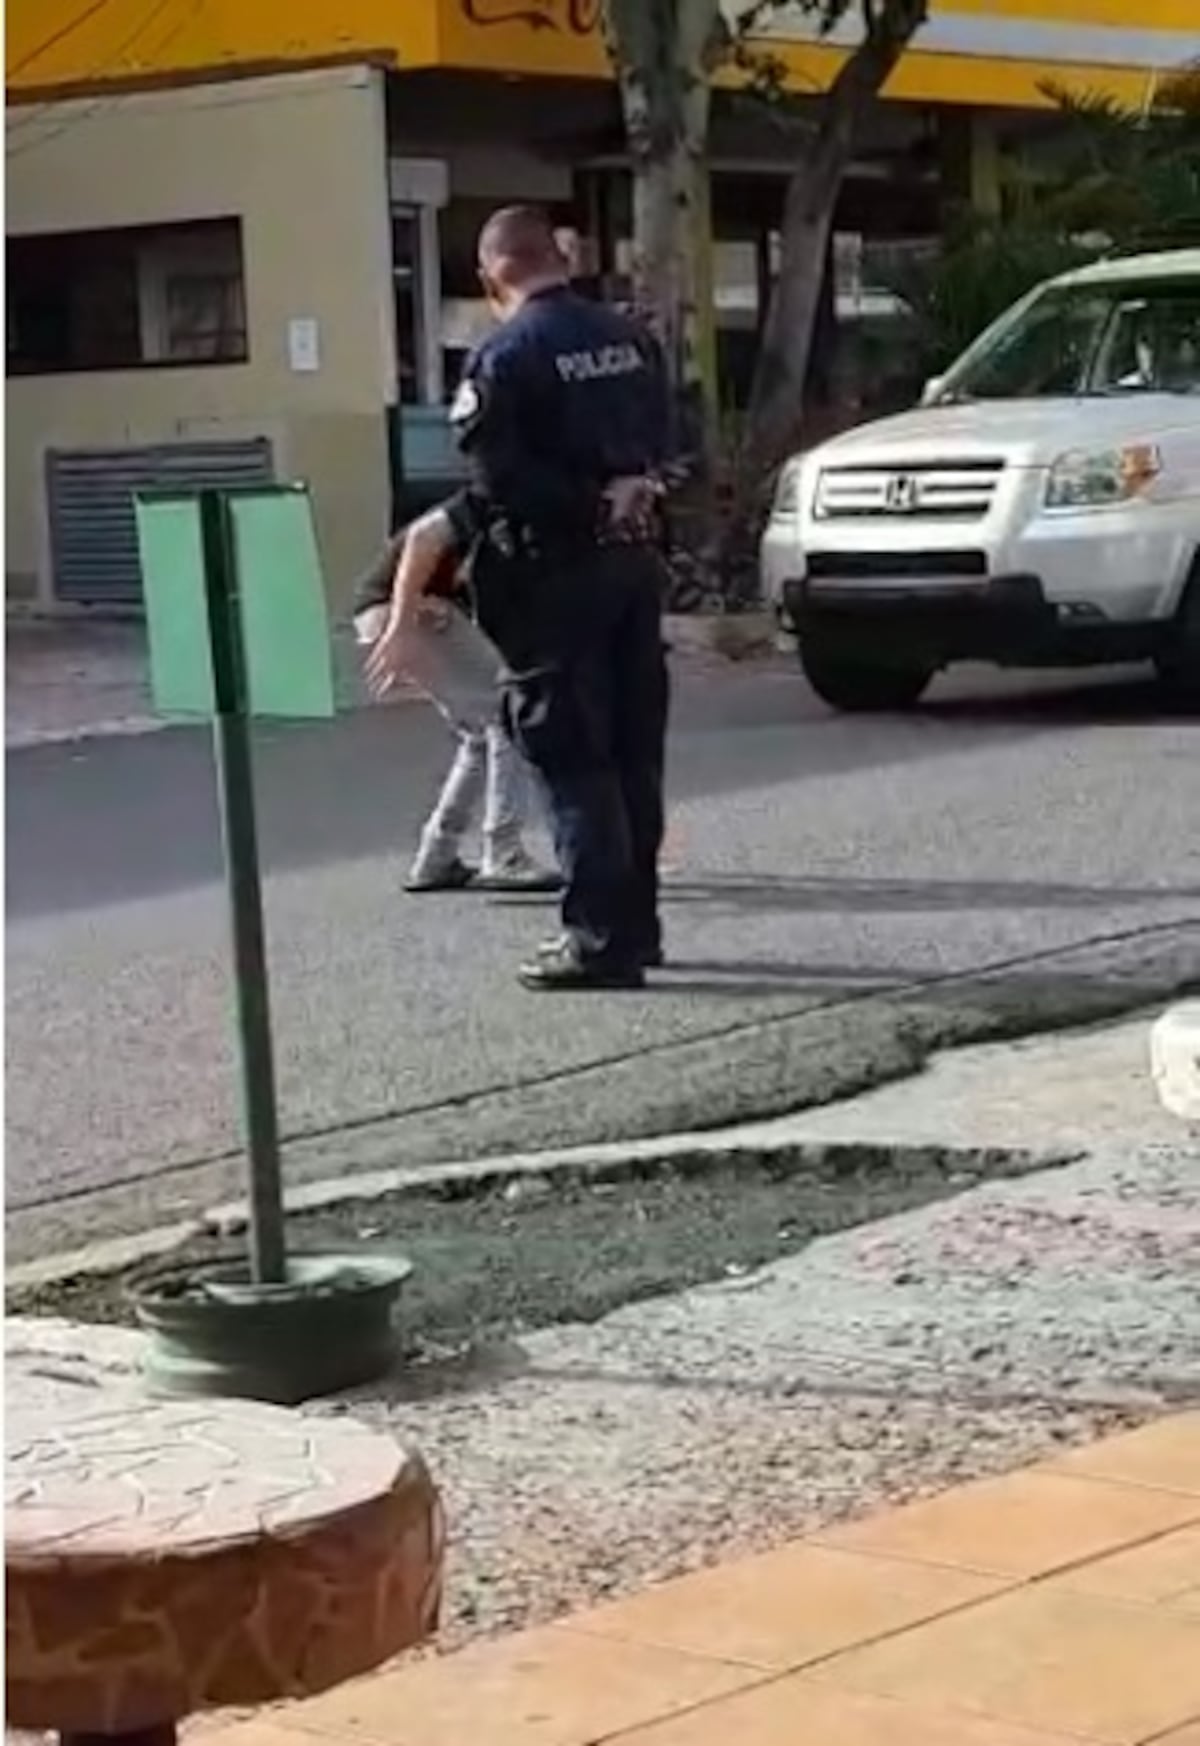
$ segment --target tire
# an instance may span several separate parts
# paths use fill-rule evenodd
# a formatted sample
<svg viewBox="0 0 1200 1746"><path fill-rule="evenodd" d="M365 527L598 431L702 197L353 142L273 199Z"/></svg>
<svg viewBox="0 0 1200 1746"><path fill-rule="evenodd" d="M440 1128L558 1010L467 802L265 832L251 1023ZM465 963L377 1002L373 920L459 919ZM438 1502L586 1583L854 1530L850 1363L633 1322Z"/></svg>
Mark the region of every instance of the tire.
<svg viewBox="0 0 1200 1746"><path fill-rule="evenodd" d="M892 712L905 711L915 707L932 681L936 668L932 665L910 663L881 665L802 639L799 648L800 665L811 687L821 700L838 711L850 713Z"/></svg>
<svg viewBox="0 0 1200 1746"><path fill-rule="evenodd" d="M1159 678L1173 704L1190 712L1200 711L1200 559L1198 559L1186 588L1170 634L1170 645L1157 655L1156 664Z"/></svg>

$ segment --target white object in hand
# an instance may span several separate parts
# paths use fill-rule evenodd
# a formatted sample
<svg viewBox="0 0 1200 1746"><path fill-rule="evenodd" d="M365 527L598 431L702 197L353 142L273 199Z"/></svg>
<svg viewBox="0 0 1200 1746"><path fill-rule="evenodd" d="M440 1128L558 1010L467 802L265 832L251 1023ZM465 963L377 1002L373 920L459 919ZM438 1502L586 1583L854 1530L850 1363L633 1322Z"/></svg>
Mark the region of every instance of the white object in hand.
<svg viewBox="0 0 1200 1746"><path fill-rule="evenodd" d="M496 647L463 612L450 607L443 622L435 624L419 619L409 631L404 665L407 678L423 690L456 731L479 734L498 720L500 682L504 662ZM384 633L392 613L389 604L362 609L354 618L357 641L360 647L374 646Z"/></svg>
<svg viewBox="0 0 1200 1746"><path fill-rule="evenodd" d="M383 604L366 608L355 615L354 624L358 646L373 646L382 635L388 621L390 610L388 605Z"/></svg>

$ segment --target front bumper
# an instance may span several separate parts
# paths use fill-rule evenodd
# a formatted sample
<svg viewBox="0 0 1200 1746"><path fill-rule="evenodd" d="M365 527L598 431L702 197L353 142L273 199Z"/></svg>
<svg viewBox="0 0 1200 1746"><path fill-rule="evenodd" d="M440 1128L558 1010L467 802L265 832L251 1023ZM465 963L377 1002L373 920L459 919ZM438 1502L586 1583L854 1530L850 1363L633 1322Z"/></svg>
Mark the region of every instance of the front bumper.
<svg viewBox="0 0 1200 1746"><path fill-rule="evenodd" d="M782 617L801 636L818 633L827 639L857 641L865 635L917 647L941 660L973 658L996 659L1005 652L1022 653L1038 643L1053 641L1060 627L1059 615L1047 601L1040 578L1030 575L1013 575L932 585L925 581L908 589L893 582L877 588L868 580L803 579L786 581L781 591Z"/></svg>
<svg viewBox="0 0 1200 1746"><path fill-rule="evenodd" d="M1145 622L1112 622L1093 610L1056 604L1049 599L1042 579L1029 573L929 584L872 586L870 580L792 579L782 583L779 599L781 621L802 640L815 639L850 656L892 656L943 666L955 661L975 660L1004 665L1071 665L1148 658L1155 652L1163 627Z"/></svg>

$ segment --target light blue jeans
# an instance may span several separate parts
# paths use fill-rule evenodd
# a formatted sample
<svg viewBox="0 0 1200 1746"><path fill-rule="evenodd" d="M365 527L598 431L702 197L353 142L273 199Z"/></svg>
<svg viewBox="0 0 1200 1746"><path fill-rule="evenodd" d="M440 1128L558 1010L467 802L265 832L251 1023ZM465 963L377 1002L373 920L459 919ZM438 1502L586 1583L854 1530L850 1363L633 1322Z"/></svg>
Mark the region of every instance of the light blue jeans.
<svg viewBox="0 0 1200 1746"><path fill-rule="evenodd" d="M455 858L482 805L483 873L495 873L523 853L523 833L528 809L530 784L524 762L498 723L498 683L503 663L496 648L463 613L451 608L443 625L422 625L414 642L413 676L459 737L458 751L423 832L413 873L424 875L438 871Z"/></svg>

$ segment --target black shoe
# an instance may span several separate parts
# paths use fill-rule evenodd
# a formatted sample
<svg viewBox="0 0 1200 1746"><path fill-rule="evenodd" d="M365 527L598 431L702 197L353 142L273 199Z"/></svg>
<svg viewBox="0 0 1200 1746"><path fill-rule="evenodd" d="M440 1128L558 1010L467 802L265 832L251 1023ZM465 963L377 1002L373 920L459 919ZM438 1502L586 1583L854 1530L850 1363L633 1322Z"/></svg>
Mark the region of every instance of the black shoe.
<svg viewBox="0 0 1200 1746"><path fill-rule="evenodd" d="M474 884L477 877L476 870L456 858L433 873L427 874L415 873L408 878L404 887L405 891L411 894L443 893L461 891Z"/></svg>
<svg viewBox="0 0 1200 1746"><path fill-rule="evenodd" d="M644 972L640 964L615 962L602 958L587 958L580 955L571 942L563 941L543 949L531 960L521 966L518 975L522 985L531 990L540 992L596 990L623 991L637 990L644 986Z"/></svg>

